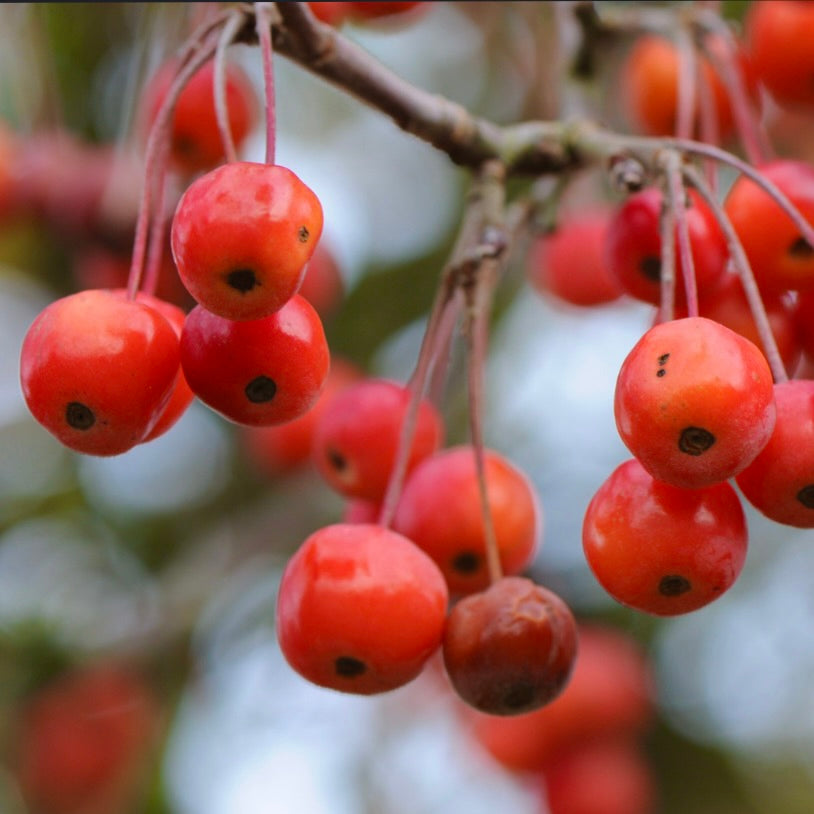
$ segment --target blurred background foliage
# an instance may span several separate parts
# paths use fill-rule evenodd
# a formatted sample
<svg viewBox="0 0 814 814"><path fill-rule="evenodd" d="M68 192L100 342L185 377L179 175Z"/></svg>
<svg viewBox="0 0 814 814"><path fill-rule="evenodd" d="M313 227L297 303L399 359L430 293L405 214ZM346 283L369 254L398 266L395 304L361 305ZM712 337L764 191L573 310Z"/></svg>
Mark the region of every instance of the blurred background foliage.
<svg viewBox="0 0 814 814"><path fill-rule="evenodd" d="M109 658L137 667L158 698L160 731L135 796L116 809L151 814L359 813L538 812L540 803L525 785L486 759L430 691L415 686L379 699L347 698L305 685L283 662L274 642L274 591L285 559L312 530L341 517L342 505L310 468L271 478L255 466L239 431L197 403L167 436L113 460L82 458L64 450L29 417L19 392L17 361L22 334L45 303L81 287L76 258L97 243L127 250L129 229L75 222L70 188L93 150L112 148L132 220L141 178L127 170L144 152L135 127L139 94L151 72L179 45L200 8L186 3L17 3L0 7L0 113L5 127L26 143L44 137L69 139L76 147L52 179L54 210L3 219L0 227L0 582L0 812L26 813L14 773L19 713L30 694L70 667ZM660 786L661 814L803 814L814 809L814 652L810 534L792 534L750 514L752 552L742 580L720 603L681 620L654 620L616 606L598 589L582 558L579 529L590 494L626 454L614 432L611 393L620 362L652 318L648 308L626 301L588 313L539 298L524 282L522 252L500 291L487 374L487 441L528 472L541 492L546 534L533 575L563 595L582 618L605 620L634 636L652 657L658 680L659 719L646 744ZM467 175L360 103L278 59L278 158L318 192L327 214L324 242L336 256L345 283L345 300L325 320L332 351L368 373L406 379L415 361L425 316L460 217ZM568 77L567 52L577 33L560 19L568 3L437 3L403 24L346 25L344 32L406 78L499 122L583 113L622 128L613 83L624 42L609 48L596 75L585 81ZM467 438L460 360L456 351L444 402L450 444ZM589 172L573 179L572 205L609 194L601 177ZM261 89L260 54L243 45L232 52ZM244 152L247 159L262 160L263 132L256 132ZM724 3L729 17L741 16L745 3Z"/></svg>

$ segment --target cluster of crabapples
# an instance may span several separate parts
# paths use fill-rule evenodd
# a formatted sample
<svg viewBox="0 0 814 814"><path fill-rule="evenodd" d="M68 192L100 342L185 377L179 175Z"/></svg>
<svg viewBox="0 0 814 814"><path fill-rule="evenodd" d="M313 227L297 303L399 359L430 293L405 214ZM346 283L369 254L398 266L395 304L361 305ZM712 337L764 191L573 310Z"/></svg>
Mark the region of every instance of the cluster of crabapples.
<svg viewBox="0 0 814 814"><path fill-rule="evenodd" d="M653 325L627 355L618 374L614 398L615 426L633 458L621 464L596 491L583 520L583 545L587 561L601 585L620 603L656 615L682 614L706 605L733 585L745 561L748 533L742 505L731 479L751 505L775 522L801 528L814 528L814 382L810 377L814 307L814 252L798 226L766 189L743 173L730 186L719 212L691 186L683 191L687 252L681 253L679 226L675 226L675 289L667 320L659 310ZM577 306L593 306L625 296L664 307L662 214L671 205L667 190L650 185L636 191L614 209L576 213L538 241L527 270L534 287ZM803 2L753 2L745 20L746 39L737 55L750 96L762 82L779 106L814 108L814 96L807 81L811 59L794 48L814 26L814 7ZM673 41L645 34L630 49L623 71L630 120L647 135L675 134L679 76L679 52ZM814 215L814 166L799 160L777 159L756 162L756 168L810 223ZM702 78L713 89L713 131L723 138L732 133L733 116L722 80L702 56ZM741 274L734 271L722 219L727 219L748 263L770 338L758 329L758 316ZM706 42L713 52L721 43ZM766 361L774 351L775 366Z"/></svg>
<svg viewBox="0 0 814 814"><path fill-rule="evenodd" d="M179 200L171 222L171 248L178 275L196 303L189 312L140 289L131 274L127 288L84 290L53 302L38 315L25 336L21 353L21 382L26 403L36 419L68 448L88 455L115 456L167 432L195 397L229 420L249 428L308 426L313 432L314 461L329 483L354 502L346 522L323 528L305 541L289 562L280 585L277 618L280 646L294 668L316 684L363 695L390 690L415 678L432 655L442 649L449 676L460 695L480 710L515 715L549 702L564 688L575 658L577 635L574 617L561 598L518 574L532 561L540 535L540 505L529 480L498 453L486 449L483 464L498 572L489 574L484 511L473 447L441 448L444 432L439 412L428 400L421 402L405 467L407 479L390 524L378 523L378 516L398 453L412 389L388 380L364 379L347 386L341 363L329 377L330 355L318 311L299 293L322 232L323 216L318 198L291 170L273 163L230 161L205 169L223 158L217 147L217 117L211 114L212 69L208 64L186 84L178 98L168 143L173 165L180 174L199 172ZM233 137L245 135L251 104L235 80L226 87L235 97L229 107ZM146 96L149 116L156 120L176 65L160 71ZM450 596L459 599L450 612Z"/></svg>

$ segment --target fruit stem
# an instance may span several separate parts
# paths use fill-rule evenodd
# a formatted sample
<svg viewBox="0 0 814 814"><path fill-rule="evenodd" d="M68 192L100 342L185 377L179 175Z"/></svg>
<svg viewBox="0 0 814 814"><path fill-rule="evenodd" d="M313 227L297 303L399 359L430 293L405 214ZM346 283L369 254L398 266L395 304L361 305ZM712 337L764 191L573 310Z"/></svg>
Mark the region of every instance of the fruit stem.
<svg viewBox="0 0 814 814"><path fill-rule="evenodd" d="M271 165L275 163L276 129L276 111L275 84L273 68L273 49L271 33L270 3L259 2L254 4L257 34L259 39L262 58L265 98L266 131L266 144L265 163Z"/></svg>
<svg viewBox="0 0 814 814"><path fill-rule="evenodd" d="M682 159L679 153L672 151L667 151L664 156L664 161L667 184L668 207L674 210L676 229L678 238L681 267L684 283L688 315L694 317L698 315L698 301L695 268L691 247L685 203L686 192L682 181L681 170Z"/></svg>
<svg viewBox="0 0 814 814"><path fill-rule="evenodd" d="M727 90L735 122L745 154L750 163L758 165L767 161L772 157L773 152L768 138L748 94L742 69L736 58L737 46L729 26L711 9L699 8L696 13L698 22L723 45L723 54L715 48L705 47L705 52Z"/></svg>
<svg viewBox="0 0 814 814"><path fill-rule="evenodd" d="M167 220L165 209L168 178L169 142L165 142L161 146L160 154L157 158L158 167L155 179L156 189L154 193L155 197L155 205L152 220L150 225L146 267L141 288L145 293L152 295L156 293L164 252L165 228Z"/></svg>
<svg viewBox="0 0 814 814"><path fill-rule="evenodd" d="M152 190L157 187L157 179L161 174L161 150L168 147L172 118L178 97L195 72L212 57L215 50L214 30L200 44L200 49L189 56L179 69L159 109L150 131L145 152L145 179L142 189L135 231L134 244L128 281L127 294L129 299L135 299L140 286L148 240L148 227L150 223L150 203Z"/></svg>
<svg viewBox="0 0 814 814"><path fill-rule="evenodd" d="M740 240L729 218L700 173L691 165L683 165L682 171L686 181L696 189L711 209L724 234L733 265L740 278L759 336L775 382L780 383L788 381L788 376L767 316L766 310L747 257Z"/></svg>
<svg viewBox="0 0 814 814"><path fill-rule="evenodd" d="M678 29L676 35L679 67L678 71L676 109L676 136L686 138L692 138L695 120L696 99L698 82L697 61L694 45L688 31L682 24Z"/></svg>
<svg viewBox="0 0 814 814"><path fill-rule="evenodd" d="M213 74L213 87L216 117L220 134L226 162L231 163L237 161L237 152L231 130L228 110L226 64L226 52L228 47L232 42L238 30L242 27L244 20L243 12L234 12L228 19L222 29L218 40L214 59Z"/></svg>
<svg viewBox="0 0 814 814"><path fill-rule="evenodd" d="M669 197L665 196L660 215L661 266L660 271L660 301L659 322L667 322L674 319L676 267L675 246L675 208L668 203Z"/></svg>

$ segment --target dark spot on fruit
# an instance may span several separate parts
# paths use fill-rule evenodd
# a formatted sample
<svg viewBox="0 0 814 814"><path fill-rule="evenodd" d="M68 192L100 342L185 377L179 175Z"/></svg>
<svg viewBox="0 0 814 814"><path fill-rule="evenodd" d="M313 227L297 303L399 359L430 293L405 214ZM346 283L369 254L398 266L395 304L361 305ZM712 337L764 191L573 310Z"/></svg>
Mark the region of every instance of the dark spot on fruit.
<svg viewBox="0 0 814 814"><path fill-rule="evenodd" d="M345 471L348 467L348 462L344 455L334 449L330 448L326 452L326 456L331 467L340 472Z"/></svg>
<svg viewBox="0 0 814 814"><path fill-rule="evenodd" d="M264 403L272 400L276 394L277 388L276 383L270 378L262 375L255 378L248 383L244 390L246 396L252 403Z"/></svg>
<svg viewBox="0 0 814 814"><path fill-rule="evenodd" d="M814 248L801 235L792 242L788 249L788 254L793 257L803 259L811 257L814 252Z"/></svg>
<svg viewBox="0 0 814 814"><path fill-rule="evenodd" d="M366 672L367 668L366 664L360 660L349 656L339 656L334 663L336 673L341 676L351 678L361 675Z"/></svg>
<svg viewBox="0 0 814 814"><path fill-rule="evenodd" d="M691 589L691 584L685 577L678 575L667 575L660 580L658 588L659 593L664 596L677 596L685 593Z"/></svg>
<svg viewBox="0 0 814 814"><path fill-rule="evenodd" d="M188 158L193 158L197 153L197 145L194 139L187 135L176 135L172 141L172 150L178 155L184 156Z"/></svg>
<svg viewBox="0 0 814 814"><path fill-rule="evenodd" d="M310 233L307 227L303 225L299 228L298 233L298 240L302 243L306 243L310 237Z"/></svg>
<svg viewBox="0 0 814 814"><path fill-rule="evenodd" d="M480 566L480 557L476 554L472 552L463 552L455 556L452 562L452 566L455 571L464 574L470 574L476 572Z"/></svg>
<svg viewBox="0 0 814 814"><path fill-rule="evenodd" d="M639 269L644 276L650 280L656 282L660 281L661 273L661 261L659 257L655 256L647 256L642 258L639 264Z"/></svg>
<svg viewBox="0 0 814 814"><path fill-rule="evenodd" d="M225 278L228 285L241 293L246 293L261 285L253 270L249 269L237 269L226 274Z"/></svg>
<svg viewBox="0 0 814 814"><path fill-rule="evenodd" d="M65 415L66 421L72 428L84 431L90 429L95 423L96 419L94 414L90 408L79 402L70 402L66 407Z"/></svg>
<svg viewBox="0 0 814 814"><path fill-rule="evenodd" d="M809 484L798 491L796 497L801 504L807 508L814 509L814 484Z"/></svg>
<svg viewBox="0 0 814 814"><path fill-rule="evenodd" d="M658 358L658 362L659 366L664 366L669 358L670 357L670 353L663 353L665 354L661 354Z"/></svg>
<svg viewBox="0 0 814 814"><path fill-rule="evenodd" d="M503 705L507 708L513 710L521 710L529 706L535 699L535 689L533 685L525 682L518 682L510 688L503 698Z"/></svg>
<svg viewBox="0 0 814 814"><path fill-rule="evenodd" d="M657 370L656 374L658 378L659 377L664 377L662 376L666 375L666 370L662 369Z"/></svg>
<svg viewBox="0 0 814 814"><path fill-rule="evenodd" d="M687 454L695 456L699 456L712 447L716 440L715 436L710 432L703 428L690 426L682 430L678 442L678 446L681 451Z"/></svg>

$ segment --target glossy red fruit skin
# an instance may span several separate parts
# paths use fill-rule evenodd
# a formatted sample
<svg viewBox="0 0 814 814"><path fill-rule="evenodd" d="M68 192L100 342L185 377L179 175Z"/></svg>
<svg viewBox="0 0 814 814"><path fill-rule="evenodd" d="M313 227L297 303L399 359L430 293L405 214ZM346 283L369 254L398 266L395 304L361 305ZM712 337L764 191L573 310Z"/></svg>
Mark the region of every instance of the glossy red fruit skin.
<svg viewBox="0 0 814 814"><path fill-rule="evenodd" d="M798 295L794 313L794 317L797 331L797 335L803 351L808 356L810 360L814 360L814 291Z"/></svg>
<svg viewBox="0 0 814 814"><path fill-rule="evenodd" d="M128 300L115 290L88 290L59 299L45 308L31 325L23 341L20 364L21 385L26 402L33 416L68 448L87 454L105 456L123 453L145 439L158 420L168 401L179 370L179 340L170 323L158 312L142 303Z"/></svg>
<svg viewBox="0 0 814 814"><path fill-rule="evenodd" d="M661 300L660 266L661 261L660 213L663 196L659 190L651 187L631 195L613 215L607 228L605 244L605 261L611 275L626 293L637 299L658 305ZM686 212L697 290L710 292L721 280L725 272L728 254L725 238L712 213L697 193L690 189ZM678 304L686 303L684 280L676 233L676 272L675 299Z"/></svg>
<svg viewBox="0 0 814 814"><path fill-rule="evenodd" d="M308 538L288 562L279 589L276 621L279 644L290 666L311 682L345 692L368 695L392 690L414 679L441 643L448 604L447 590L443 577L431 559L401 535L375 524L341 524L324 527Z"/></svg>
<svg viewBox="0 0 814 814"><path fill-rule="evenodd" d="M746 42L755 72L768 89L779 105L809 109L814 108L814 90L810 78L814 73L814 57L810 46L814 33L814 10L809 2L799 2L783 0L757 0L748 5L744 21Z"/></svg>
<svg viewBox="0 0 814 814"><path fill-rule="evenodd" d="M504 576L484 591L467 596L455 604L448 617L443 642L443 658L448 677L459 696L479 711L499 715L515 715L528 712L549 703L562 692L570 676L577 650L577 628L573 615L566 604L559 596L525 578Z"/></svg>
<svg viewBox="0 0 814 814"><path fill-rule="evenodd" d="M296 175L285 167L247 162L234 162L219 167L194 181L180 199L172 222L171 237L172 252L182 281L196 301L215 314L233 320L261 319L279 309L297 292L322 231L323 215L319 198Z"/></svg>
<svg viewBox="0 0 814 814"><path fill-rule="evenodd" d="M776 202L750 179L742 175L733 184L724 203L725 211L740 239L759 287L767 291L793 290L798 291L814 290L814 251L802 238L798 229ZM808 222L814 222L814 166L802 161L779 159L761 165L756 168L780 189Z"/></svg>
<svg viewBox="0 0 814 814"><path fill-rule="evenodd" d="M699 316L705 317L721 324L752 342L766 354L739 276L734 273L727 273L720 284L713 292L698 297ZM773 336L786 371L792 373L799 362L801 351L801 343L796 322L795 310L787 295L782 295L775 292L764 292L761 297ZM684 306L675 309L675 318L684 318L688 315Z"/></svg>
<svg viewBox="0 0 814 814"><path fill-rule="evenodd" d="M814 528L814 380L793 380L775 385L775 397L777 408L777 419L773 433L766 446L751 464L737 476L737 483L746 499L765 516L782 524L803 528Z"/></svg>
<svg viewBox="0 0 814 814"><path fill-rule="evenodd" d="M654 718L654 683L646 656L635 640L618 629L602 625L582 623L578 629L578 651L570 679L562 693L548 705L532 712L516 716L499 716L483 714L461 704L461 710L472 728L473 736L500 765L512 771L538 773L562 752L577 744L610 737L638 738L647 730Z"/></svg>
<svg viewBox="0 0 814 814"><path fill-rule="evenodd" d="M570 304L585 307L595 306L614 301L622 295L622 288L608 272L604 256L604 242L610 214L603 210L578 213L563 219L553 231L538 238L532 248L527 268L527 277L532 286L542 294L550 293Z"/></svg>
<svg viewBox="0 0 814 814"><path fill-rule="evenodd" d="M727 480L751 463L769 439L775 422L774 394L771 371L762 353L755 345L724 326L703 317L691 317L659 324L647 331L623 361L616 384L614 408L617 427L623 442L651 475L672 485L687 488L700 488Z"/></svg>
<svg viewBox="0 0 814 814"><path fill-rule="evenodd" d="M587 508L583 524L583 547L588 564L601 585L618 602L643 612L658 616L672 616L697 610L721 596L736 580L742 569L747 550L747 528L739 497L727 482L700 489L683 489L655 480L634 458L618 466L599 488Z"/></svg>
<svg viewBox="0 0 814 814"><path fill-rule="evenodd" d="M378 502L383 500L397 452L402 424L408 408L411 392L403 384L383 379L365 379L347 388L334 399L320 417L314 439L314 460L318 470L333 489L343 495ZM444 429L440 415L432 403L425 399L420 406L407 467L408 472L441 445Z"/></svg>
<svg viewBox="0 0 814 814"><path fill-rule="evenodd" d="M153 440L167 432L184 414L194 398L194 394L189 386L180 363L178 373L170 396L156 423L150 432L143 438L143 443ZM136 300L143 303L159 313L168 321L174 330L179 341L185 324L186 314L179 306L144 292L138 292ZM179 363L180 361L180 343L179 345Z"/></svg>
<svg viewBox="0 0 814 814"><path fill-rule="evenodd" d="M122 810L122 795L128 794L153 738L157 734L158 708L152 693L140 677L128 669L117 665L102 664L87 667L58 679L35 694L23 708L17 726L15 763L24 797L33 810L57 814L73 814Z"/></svg>
<svg viewBox="0 0 814 814"><path fill-rule="evenodd" d="M411 539L436 562L444 574L452 595L463 595L484 590L490 581L486 558L486 546L473 449L466 445L442 450L420 463L407 479L395 513L393 528ZM535 490L527 477L500 454L488 449L483 452L490 509L503 573L516 576L533 561L542 533L542 511Z"/></svg>
<svg viewBox="0 0 814 814"><path fill-rule="evenodd" d="M628 117L639 131L652 136L676 136L676 118L680 64L678 51L675 44L667 38L656 35L643 35L638 38L626 57L622 73L623 97ZM696 53L696 59L700 67L701 75L711 91L719 134L725 139L731 134L734 122L726 88L710 63L702 54ZM698 132L699 112L701 108L700 91L696 91L693 120L694 132Z"/></svg>
<svg viewBox="0 0 814 814"><path fill-rule="evenodd" d="M286 422L301 416L316 403L325 383L330 363L329 351L321 321L312 306L296 294L284 307L264 319L236 321L224 319L197 305L187 316L180 342L182 368L190 386L197 397L215 411L236 423L257 426Z"/></svg>
<svg viewBox="0 0 814 814"><path fill-rule="evenodd" d="M214 60L209 60L194 74L179 95L172 120L170 147L172 162L176 168L188 174L208 170L226 160L216 112L213 80L214 76ZM243 70L235 64L227 64L226 69L226 101L232 138L238 150L253 127L257 116L257 106L251 82ZM144 90L144 122L142 126L146 139L149 128L154 122L176 76L177 66L173 61L160 68Z"/></svg>
<svg viewBox="0 0 814 814"><path fill-rule="evenodd" d="M576 744L552 760L543 770L543 795L548 807L548 814L655 814L657 807L656 779L639 743L633 740L617 737Z"/></svg>
<svg viewBox="0 0 814 814"><path fill-rule="evenodd" d="M307 266L305 274L298 292L312 304L323 320L335 311L342 299L344 291L344 282L336 261L332 253L325 247L324 243L320 243L317 247Z"/></svg>
<svg viewBox="0 0 814 814"><path fill-rule="evenodd" d="M333 357L323 390L316 403L304 414L285 423L267 426L246 426L241 436L243 447L258 471L269 477L279 476L303 468L312 462L312 451L314 436L319 419L331 400L346 387L361 378L362 374L354 365Z"/></svg>

